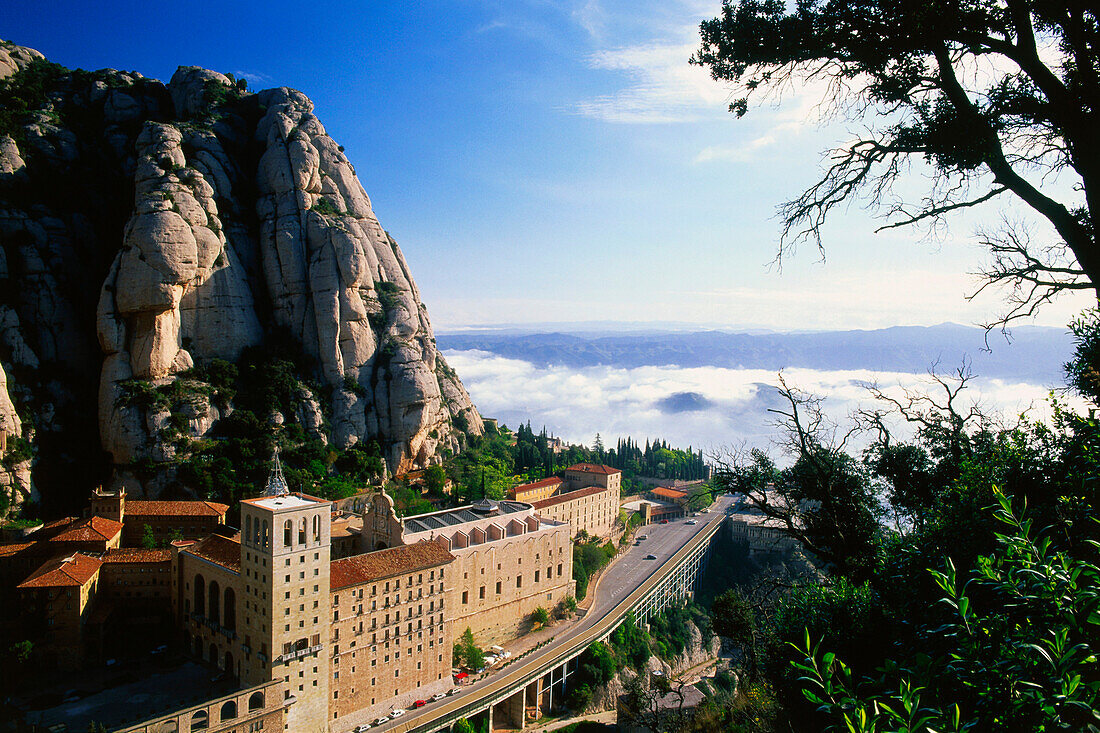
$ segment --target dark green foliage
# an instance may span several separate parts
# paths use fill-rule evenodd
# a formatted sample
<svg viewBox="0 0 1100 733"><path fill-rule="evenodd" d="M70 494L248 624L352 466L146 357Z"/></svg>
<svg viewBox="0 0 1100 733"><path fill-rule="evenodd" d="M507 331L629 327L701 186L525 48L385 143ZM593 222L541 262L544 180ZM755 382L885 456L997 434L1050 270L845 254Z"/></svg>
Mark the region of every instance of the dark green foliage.
<svg viewBox="0 0 1100 733"><path fill-rule="evenodd" d="M452 733L475 733L475 730L472 724L465 718L459 718L452 727Z"/></svg>
<svg viewBox="0 0 1100 733"><path fill-rule="evenodd" d="M893 730L919 713L918 731L1007 730L1084 730L1100 725L1100 683L1093 670L1100 641L1100 568L1074 554L1055 550L1050 537L1034 532L1034 522L1015 513L1009 498L999 494L994 518L1000 525L997 553L980 557L967 584L958 579L953 564L931 573L942 595L922 629L927 644L902 658L886 661L883 678L864 680L828 642L810 643L814 637L808 631L801 644L794 645L806 697L840 731L853 721L871 712L861 731Z"/></svg>
<svg viewBox="0 0 1100 733"><path fill-rule="evenodd" d="M141 540L141 546L146 549L155 549L157 546L157 542L150 524L145 524L143 528L143 532Z"/></svg>
<svg viewBox="0 0 1100 733"><path fill-rule="evenodd" d="M3 464L10 468L23 461L30 460L33 456L33 449L29 441L22 437L18 436L13 436L8 438L7 445L7 450L1 459Z"/></svg>
<svg viewBox="0 0 1100 733"><path fill-rule="evenodd" d="M404 517L429 512L434 509L433 504L420 493L419 489L412 487L404 480L386 481L385 490L394 500L395 510L399 516Z"/></svg>
<svg viewBox="0 0 1100 733"><path fill-rule="evenodd" d="M400 306L402 301L399 295L401 291L399 287L396 283L385 281L377 281L374 285L375 290L384 312L388 313L394 310Z"/></svg>
<svg viewBox="0 0 1100 733"><path fill-rule="evenodd" d="M542 627L546 626L549 623L550 617L549 613L545 607L539 606L531 613L530 617L533 624Z"/></svg>
<svg viewBox="0 0 1100 733"><path fill-rule="evenodd" d="M611 541L601 545L597 538L583 538L574 542L573 578L576 582L576 593L577 599L582 600L586 597L588 581L590 577L609 563L616 553L616 549Z"/></svg>
<svg viewBox="0 0 1100 733"><path fill-rule="evenodd" d="M327 197L322 196L312 205L311 210L323 215L332 217L342 215L346 213L342 211Z"/></svg>
<svg viewBox="0 0 1100 733"><path fill-rule="evenodd" d="M668 662L684 652L691 639L690 626L695 626L706 640L711 634L711 622L707 612L693 604L671 606L652 617L649 622L653 649L658 656Z"/></svg>
<svg viewBox="0 0 1100 733"><path fill-rule="evenodd" d="M454 644L453 657L455 664L463 666L467 669L473 671L480 669L484 666L484 654L476 644L471 629L468 627Z"/></svg>
<svg viewBox="0 0 1100 733"><path fill-rule="evenodd" d="M633 438L619 439L616 447L603 454L599 461L623 471L624 494L639 492L643 487L632 482L635 476L644 476L665 479L698 480L706 478L707 470L702 450L696 451L691 447L686 450L673 448L663 439L647 440L643 450ZM697 508L711 503L708 501Z"/></svg>
<svg viewBox="0 0 1100 733"><path fill-rule="evenodd" d="M0 135L8 135L14 138L21 148L25 139L22 128L30 112L43 109L48 103L48 95L57 85L61 78L69 74L68 70L58 64L43 60L36 59L25 68L0 83Z"/></svg>
<svg viewBox="0 0 1100 733"><path fill-rule="evenodd" d="M651 655L649 635L638 626L632 614L629 614L613 632L610 638L611 646L615 653L617 669L622 669L628 666L637 671L643 670Z"/></svg>
<svg viewBox="0 0 1100 733"><path fill-rule="evenodd" d="M442 467L437 465L433 465L425 469L424 476L425 483L428 493L437 496L442 496L444 491L445 485L447 479L446 474Z"/></svg>

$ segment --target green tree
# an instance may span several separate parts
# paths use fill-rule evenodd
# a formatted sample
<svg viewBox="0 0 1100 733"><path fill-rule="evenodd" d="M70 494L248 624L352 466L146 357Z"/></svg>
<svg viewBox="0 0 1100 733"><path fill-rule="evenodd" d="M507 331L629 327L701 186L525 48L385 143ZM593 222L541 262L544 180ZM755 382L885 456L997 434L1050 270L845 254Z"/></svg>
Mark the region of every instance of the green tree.
<svg viewBox="0 0 1100 733"><path fill-rule="evenodd" d="M1009 308L1001 322L1031 314L1035 308L1067 289L1095 289L1100 280L1100 148L1094 131L1100 128L1100 17L1094 4L1048 0L936 0L932 2L824 0L788 4L774 0L724 0L720 16L701 23L702 45L691 61L709 68L714 79L737 83L743 93L729 107L739 117L747 113L750 94L783 89L798 80L820 82L827 89L824 107L847 113L869 131L832 153L821 180L779 209L784 223L780 257L802 238L821 246L822 227L833 209L862 194L886 216L885 228L913 225L937 226L946 214L1010 196L1025 204L1054 231L1045 241L1033 242L1026 226L1010 223L979 235L994 257L984 282L1010 287ZM893 189L913 163L930 172L930 184L923 194L904 200L905 192Z"/></svg>
<svg viewBox="0 0 1100 733"><path fill-rule="evenodd" d="M452 728L452 733L475 733L475 727L465 718L459 718L454 724Z"/></svg>
<svg viewBox="0 0 1100 733"><path fill-rule="evenodd" d="M749 662L749 670L752 675L757 672L757 640L758 632L755 612L743 594L736 589L729 589L715 598L710 611L711 623L714 633L729 640L743 651Z"/></svg>
<svg viewBox="0 0 1100 733"><path fill-rule="evenodd" d="M546 607L538 606L531 614L532 623L540 627L545 627L549 622L550 617Z"/></svg>
<svg viewBox="0 0 1100 733"><path fill-rule="evenodd" d="M437 465L434 465L427 468L424 474L425 482L428 493L434 496L441 496L444 492L446 478L446 474L443 468Z"/></svg>
<svg viewBox="0 0 1100 733"><path fill-rule="evenodd" d="M152 549L156 548L158 544L150 524L144 524L141 541L141 546L147 549Z"/></svg>
<svg viewBox="0 0 1100 733"><path fill-rule="evenodd" d="M476 670L484 667L484 655L481 649L477 646L471 629L468 627L455 643L453 651L453 656L456 662L471 670Z"/></svg>
<svg viewBox="0 0 1100 733"><path fill-rule="evenodd" d="M997 552L979 558L968 582L961 582L949 561L942 571L930 571L943 594L937 605L944 617L930 619L923 648L906 658L887 661L882 677L863 679L824 643L812 643L809 629L796 649L804 695L836 730L883 731L1044 730L1087 730L1100 726L1100 682L1094 670L1100 645L1100 567L1067 552L1055 550L1049 536L1033 532L1033 520L1015 512L1010 498L998 492L993 516L1003 527Z"/></svg>

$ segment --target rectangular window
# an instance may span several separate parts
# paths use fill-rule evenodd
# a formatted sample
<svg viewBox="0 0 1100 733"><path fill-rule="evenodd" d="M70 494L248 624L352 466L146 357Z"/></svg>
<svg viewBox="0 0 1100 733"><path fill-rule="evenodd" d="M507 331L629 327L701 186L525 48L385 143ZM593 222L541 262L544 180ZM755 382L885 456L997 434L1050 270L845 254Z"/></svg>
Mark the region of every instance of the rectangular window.
<svg viewBox="0 0 1100 733"><path fill-rule="evenodd" d="M516 587L518 588L522 588L522 575L517 575L516 578Z"/></svg>
<svg viewBox="0 0 1100 733"><path fill-rule="evenodd" d="M468 591L463 591L462 594L462 603L467 605L468 601Z"/></svg>
<svg viewBox="0 0 1100 733"><path fill-rule="evenodd" d="M479 598L484 600L486 596L485 589L486 591L485 586L480 586L479 591Z"/></svg>

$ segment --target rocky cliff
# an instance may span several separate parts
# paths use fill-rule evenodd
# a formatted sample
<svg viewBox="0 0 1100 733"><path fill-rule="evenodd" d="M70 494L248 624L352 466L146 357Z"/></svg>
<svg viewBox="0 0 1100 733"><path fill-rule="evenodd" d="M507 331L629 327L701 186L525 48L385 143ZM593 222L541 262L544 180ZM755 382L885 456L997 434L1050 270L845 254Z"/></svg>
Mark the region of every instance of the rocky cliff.
<svg viewBox="0 0 1100 733"><path fill-rule="evenodd" d="M96 482L121 482L137 493L224 493L211 471L233 439L237 452L255 460L277 443L291 454L301 448L304 476L323 482L353 447L392 471L430 464L463 447L466 435L481 433L481 420L461 383L437 350L428 316L401 250L380 224L350 162L319 121L307 96L286 87L250 93L244 83L204 68L180 67L167 85L132 72L67 70L29 49L2 42L0 53L0 426L8 444L0 471L0 488L17 504L39 490L45 503L71 504Z"/></svg>

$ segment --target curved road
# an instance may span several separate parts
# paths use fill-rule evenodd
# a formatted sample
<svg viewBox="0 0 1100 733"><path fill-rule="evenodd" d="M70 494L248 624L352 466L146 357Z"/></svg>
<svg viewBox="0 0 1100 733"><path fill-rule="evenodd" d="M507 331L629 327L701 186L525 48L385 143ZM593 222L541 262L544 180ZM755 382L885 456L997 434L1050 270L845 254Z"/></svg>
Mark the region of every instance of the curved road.
<svg viewBox="0 0 1100 733"><path fill-rule="evenodd" d="M378 731L407 732L429 726L432 721L462 709L477 700L506 688L543 666L569 647L576 638L596 625L605 615L637 589L691 540L712 523L722 521L733 498L723 495L712 505L709 512L698 515L696 525L688 525L686 519L675 520L666 525L654 524L639 529L635 537L646 535L647 539L632 547L605 570L598 582L593 602L586 615L562 629L551 643L512 665L473 684L461 688L461 692L437 702L432 702L384 725L370 728ZM351 731L357 724L370 723L353 714L341 719L340 731ZM648 554L656 555L656 560L645 560Z"/></svg>

